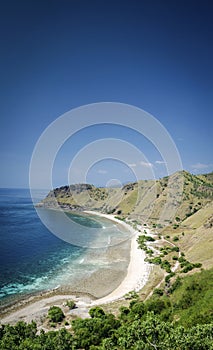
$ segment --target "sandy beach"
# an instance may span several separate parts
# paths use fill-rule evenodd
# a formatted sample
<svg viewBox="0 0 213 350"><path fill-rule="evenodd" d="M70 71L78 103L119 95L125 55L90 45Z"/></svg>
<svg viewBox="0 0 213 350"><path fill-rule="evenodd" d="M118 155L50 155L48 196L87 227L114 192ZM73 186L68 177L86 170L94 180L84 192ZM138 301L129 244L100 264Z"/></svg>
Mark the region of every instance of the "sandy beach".
<svg viewBox="0 0 213 350"><path fill-rule="evenodd" d="M140 232L135 230L128 224L118 219L111 215L90 211L85 211L86 214L101 216L115 222L131 232L131 241L126 242L126 246L122 246L124 250L123 254L129 253L129 262L128 267L125 271L124 269L112 271L108 270L99 271L97 275L95 274L88 279L88 281L83 281L79 286L79 291L94 294L91 292L96 292L96 300L87 296L78 296L73 292L63 293L52 296L43 296L41 299L24 306L2 318L0 323L14 323L21 319L27 322L34 320L38 322L46 315L50 305L55 305L62 306L65 301L69 299L75 300L77 307L76 314L81 317L87 317L89 308L93 306L108 303L123 298L125 294L132 290L139 291L146 283L148 279L150 271L150 265L144 262L145 254L141 249L138 249L137 238ZM110 253L113 256L119 253L122 254L122 250L117 247L112 247Z"/></svg>
<svg viewBox="0 0 213 350"><path fill-rule="evenodd" d="M149 264L144 261L145 257L144 251L138 248L137 238L140 234L140 232L133 229L130 225L125 222L115 218L113 215L104 214L102 213L98 213L91 211L86 212L93 215L98 215L106 218L116 222L120 224L131 232L132 240L131 238L130 256L130 260L126 276L118 287L113 291L105 297L99 299L93 302L92 301L92 305L97 305L107 303L123 298L124 295L133 290L138 291L144 286L148 279L150 268Z"/></svg>

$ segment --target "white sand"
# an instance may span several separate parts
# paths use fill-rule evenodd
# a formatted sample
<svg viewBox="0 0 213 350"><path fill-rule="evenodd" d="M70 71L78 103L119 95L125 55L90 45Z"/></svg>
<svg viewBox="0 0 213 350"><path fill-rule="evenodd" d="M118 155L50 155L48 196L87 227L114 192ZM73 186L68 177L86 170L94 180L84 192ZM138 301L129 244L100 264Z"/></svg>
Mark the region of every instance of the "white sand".
<svg viewBox="0 0 213 350"><path fill-rule="evenodd" d="M132 236L129 267L128 267L127 274L125 278L119 286L111 293L105 297L99 299L92 302L92 305L97 305L107 303L123 298L125 294L131 291L139 291L146 283L148 279L150 270L150 265L144 261L145 257L144 251L138 248L137 238L141 233L135 230L128 224L121 220L117 219L112 215L104 214L97 212L89 211L85 211L87 213L104 217L113 221L117 222L128 229L131 232Z"/></svg>
<svg viewBox="0 0 213 350"><path fill-rule="evenodd" d="M140 233L132 228L129 224L117 219L112 215L104 214L97 212L89 211L85 211L85 213L104 217L118 223L130 231L132 236L130 256L130 260L126 276L120 285L115 290L105 297L92 301L82 297L77 299L77 304L79 312L79 316L83 317L87 316L87 310L92 306L111 302L123 298L125 294L133 290L138 291L145 285L148 279L150 271L150 265L145 262L144 263L145 255L144 251L138 248L137 238ZM46 315L50 305L62 305L64 300L70 299L75 300L75 296L71 295L56 295L54 296L44 298L20 309L3 318L0 323L14 323L21 319L29 322L34 319L38 321L42 317Z"/></svg>

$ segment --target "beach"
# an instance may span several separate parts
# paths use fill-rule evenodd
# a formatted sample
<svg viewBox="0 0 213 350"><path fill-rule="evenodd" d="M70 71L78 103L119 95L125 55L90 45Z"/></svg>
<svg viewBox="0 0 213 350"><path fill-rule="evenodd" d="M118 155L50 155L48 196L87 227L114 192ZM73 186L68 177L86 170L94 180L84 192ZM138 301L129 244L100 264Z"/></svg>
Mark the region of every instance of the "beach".
<svg viewBox="0 0 213 350"><path fill-rule="evenodd" d="M150 271L150 266L144 261L145 257L145 253L140 249L138 249L137 238L140 232L134 229L127 223L118 219L111 215L90 211L85 211L86 214L101 216L115 222L130 232L130 239L116 246L111 246L106 255L106 259L116 260L116 268L112 269L109 267L104 268L94 273L87 279L80 281L78 285L73 286L73 292L70 288L62 290L59 288L54 294L49 296L45 294L39 297L39 300L34 300L33 298L24 305L20 306L17 310L1 318L1 323L14 323L20 320L30 322L32 319L38 321L47 314L48 308L52 305L62 306L65 301L69 299L75 300L77 307L76 312L79 317L87 317L89 308L95 305L99 305L109 303L123 298L129 292L133 290L138 291L145 285L148 279Z"/></svg>
<svg viewBox="0 0 213 350"><path fill-rule="evenodd" d="M131 232L131 236L130 255L130 259L126 275L118 287L109 294L108 295L93 302L92 301L92 305L98 305L104 303L108 303L122 298L124 295L133 290L138 291L144 286L148 279L150 268L149 264L144 261L145 257L144 251L138 248L137 238L140 234L140 232L134 229L128 224L125 222L115 218L113 215L98 213L91 211L86 212L94 215L98 215L107 218L120 224Z"/></svg>

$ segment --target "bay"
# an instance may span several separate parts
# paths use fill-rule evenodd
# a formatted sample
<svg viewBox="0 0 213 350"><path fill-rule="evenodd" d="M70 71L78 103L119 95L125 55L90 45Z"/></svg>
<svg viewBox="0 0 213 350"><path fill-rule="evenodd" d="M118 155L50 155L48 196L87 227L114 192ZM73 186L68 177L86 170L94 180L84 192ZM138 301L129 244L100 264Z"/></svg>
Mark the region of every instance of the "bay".
<svg viewBox="0 0 213 350"><path fill-rule="evenodd" d="M1 268L0 279L0 303L3 304L12 298L23 296L40 291L49 290L68 284L71 286L77 281L87 277L94 272L112 262L101 259L100 249L107 249L107 245L110 245L113 239L119 240L123 240L128 237L128 232L120 231L119 226L110 221L100 217L78 213L68 213L73 221L73 226L71 226L71 234L75 243L79 241L75 238L81 236L81 244L71 244L66 242L52 234L41 221L35 209L28 189L0 189L0 264ZM46 217L60 226L61 214L54 210L46 210ZM89 240L100 242L104 242L104 247L98 249L94 249L91 255L91 249L87 248ZM36 192L36 197L38 202L46 196L47 192L40 190ZM94 228L92 237L88 233L90 228ZM85 237L85 245L82 247L82 241ZM65 229L61 223L61 230Z"/></svg>

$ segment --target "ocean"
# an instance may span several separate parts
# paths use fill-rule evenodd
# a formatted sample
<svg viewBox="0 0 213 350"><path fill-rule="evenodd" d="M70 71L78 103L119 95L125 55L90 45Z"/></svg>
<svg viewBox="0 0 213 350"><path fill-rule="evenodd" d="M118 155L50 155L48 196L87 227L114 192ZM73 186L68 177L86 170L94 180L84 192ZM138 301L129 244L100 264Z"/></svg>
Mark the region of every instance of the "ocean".
<svg viewBox="0 0 213 350"><path fill-rule="evenodd" d="M0 263L1 267L0 280L0 304L3 305L14 298L26 296L37 292L51 290L60 286L72 285L77 281L87 277L108 264L112 264L112 261L107 262L103 254L103 260L101 257L100 250L106 250L113 240L117 243L129 239L129 232L120 229L120 226L111 221L101 217L74 213L68 214L73 222L73 227L70 228L74 244L68 243L50 232L41 221L35 209L28 189L0 189ZM61 219L59 211L53 210L41 209L46 216L53 224L56 223L61 231L66 230L63 226L63 222L59 225ZM100 239L103 243L102 248L89 248L89 240L100 242ZM38 202L46 196L46 191L36 191L36 197ZM94 228L92 237L88 233L90 227ZM75 244L79 240L75 237L81 237L80 244ZM82 237L85 237L85 244L83 244Z"/></svg>

